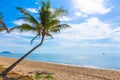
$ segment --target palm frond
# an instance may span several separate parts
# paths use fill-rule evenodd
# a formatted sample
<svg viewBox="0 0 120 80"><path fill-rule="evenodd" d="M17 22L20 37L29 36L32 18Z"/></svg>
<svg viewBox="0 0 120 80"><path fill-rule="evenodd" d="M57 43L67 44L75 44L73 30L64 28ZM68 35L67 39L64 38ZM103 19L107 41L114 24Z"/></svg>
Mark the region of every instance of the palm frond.
<svg viewBox="0 0 120 80"><path fill-rule="evenodd" d="M60 29L59 28L55 28L50 30L49 31L49 32L56 33L60 33Z"/></svg>
<svg viewBox="0 0 120 80"><path fill-rule="evenodd" d="M50 5L50 1L49 0L46 2L43 0L41 0L42 9L47 10L45 11L49 11L50 7L51 9Z"/></svg>
<svg viewBox="0 0 120 80"><path fill-rule="evenodd" d="M5 31L7 31L8 34L10 32L7 27L7 30L5 27L1 26L0 27L0 32Z"/></svg>
<svg viewBox="0 0 120 80"><path fill-rule="evenodd" d="M11 30L12 30L16 29L22 31L20 32L27 31L36 31L36 28L35 28L28 24L22 24L22 25L14 27L15 28L11 28Z"/></svg>
<svg viewBox="0 0 120 80"><path fill-rule="evenodd" d="M4 31L5 30L3 26L0 26L0 32Z"/></svg>
<svg viewBox="0 0 120 80"><path fill-rule="evenodd" d="M44 0L41 0L41 4L43 7L46 3L45 4Z"/></svg>
<svg viewBox="0 0 120 80"><path fill-rule="evenodd" d="M53 37L49 32L45 32L45 35L50 37L53 38Z"/></svg>
<svg viewBox="0 0 120 80"><path fill-rule="evenodd" d="M46 4L46 8L49 12L51 6L50 5L50 1L48 0L48 2Z"/></svg>
<svg viewBox="0 0 120 80"><path fill-rule="evenodd" d="M16 19L22 19L28 21L30 23L35 25L36 26L37 26L40 25L36 19L29 13L24 9L19 7L16 8L20 11L22 12L20 13L22 13L26 16L22 17ZM40 27L41 26L39 26L39 27Z"/></svg>
<svg viewBox="0 0 120 80"><path fill-rule="evenodd" d="M39 35L38 34L31 40L30 44L34 43L33 42Z"/></svg>
<svg viewBox="0 0 120 80"><path fill-rule="evenodd" d="M42 26L43 24L44 28L46 26L50 23L51 19L51 14L52 14L50 9L51 9L50 1L49 0L46 2L42 0L42 6L39 12L39 18Z"/></svg>
<svg viewBox="0 0 120 80"><path fill-rule="evenodd" d="M69 28L70 28L70 25L66 24L61 24L54 26L58 28L60 29Z"/></svg>
<svg viewBox="0 0 120 80"><path fill-rule="evenodd" d="M26 15L29 13L24 9L20 7L16 7L16 9L17 9L22 13Z"/></svg>
<svg viewBox="0 0 120 80"><path fill-rule="evenodd" d="M47 25L47 29L54 27L54 26L59 24L61 22L58 20L53 20Z"/></svg>
<svg viewBox="0 0 120 80"><path fill-rule="evenodd" d="M41 32L43 29L42 30L40 25L39 24L36 28L37 32L40 37L41 33Z"/></svg>
<svg viewBox="0 0 120 80"><path fill-rule="evenodd" d="M1 31L5 30L6 30L7 33L9 33L9 31L6 25L3 21L4 20L0 19L0 23L2 26L1 27ZM4 30L2 30L2 29L3 29Z"/></svg>
<svg viewBox="0 0 120 80"><path fill-rule="evenodd" d="M55 18L62 16L64 16L68 14L67 10L65 10L62 8L56 8L53 13L52 17Z"/></svg>
<svg viewBox="0 0 120 80"><path fill-rule="evenodd" d="M45 0L41 0L41 9L39 9L39 20L41 22L38 22L38 20L35 19L34 16L33 16L26 10L22 8L18 7L17 8L20 12L24 14L24 16L17 19L22 19L32 24L33 25L25 24L20 25L22 26L17 26L17 28L21 31L36 31L37 35L35 35L35 36L31 41L31 45L35 39L39 36L43 36L44 33L46 37L47 36L53 38L52 34L50 33L60 33L60 30L65 28L69 28L70 26L67 24L61 24L59 19L58 21L58 17L63 16L67 14L67 11L62 8L57 8L52 10L54 11L51 10L51 5L49 0L46 2Z"/></svg>
<svg viewBox="0 0 120 80"><path fill-rule="evenodd" d="M68 28L71 27L67 24L60 24L55 26L54 26L49 29L49 32L58 33L60 33L60 30L66 28Z"/></svg>
<svg viewBox="0 0 120 80"><path fill-rule="evenodd" d="M39 18L41 22L41 26L42 25L46 26L51 20L50 15L51 15L51 11L45 10L44 8L43 9L42 8L40 12L39 16L40 14Z"/></svg>

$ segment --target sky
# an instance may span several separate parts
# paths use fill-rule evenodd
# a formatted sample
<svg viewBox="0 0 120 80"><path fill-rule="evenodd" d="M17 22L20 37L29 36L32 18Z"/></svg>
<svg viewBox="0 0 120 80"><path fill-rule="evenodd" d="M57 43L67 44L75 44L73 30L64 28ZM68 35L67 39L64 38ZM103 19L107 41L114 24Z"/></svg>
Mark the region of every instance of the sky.
<svg viewBox="0 0 120 80"><path fill-rule="evenodd" d="M48 38L46 38L43 45L33 53L54 53L56 54L61 53L70 54L68 53L79 54L86 54L95 53L99 54L104 53L120 53L120 10L119 12L120 7L119 2L120 4L120 0L49 0L51 1L51 5L53 9L55 8L62 7L68 11L68 15L67 16L63 16L60 18L61 22L67 23L72 27L67 29L61 30L61 34L53 34L54 39ZM22 20L15 19L21 16L20 12L16 9L17 6L21 7L27 10L37 18L37 11L40 6L40 0L0 0L0 11L4 16L3 21L4 19L4 21L8 27L13 27L17 25L20 25L25 22ZM32 32L25 32L21 33L18 31L14 31L9 34L4 33L6 32L1 32L0 35L0 51L10 51L14 53L24 53L28 51L35 46L35 45L39 43L40 39L38 38L31 46L30 44L30 40L36 35Z"/></svg>

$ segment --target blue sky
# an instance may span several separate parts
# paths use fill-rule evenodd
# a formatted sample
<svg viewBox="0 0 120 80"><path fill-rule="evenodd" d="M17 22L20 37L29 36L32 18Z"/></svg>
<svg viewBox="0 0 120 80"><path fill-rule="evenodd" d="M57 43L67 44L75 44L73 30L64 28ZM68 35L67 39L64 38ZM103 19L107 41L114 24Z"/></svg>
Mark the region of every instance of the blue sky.
<svg viewBox="0 0 120 80"><path fill-rule="evenodd" d="M67 10L68 10L69 14L60 18L61 21L71 25L71 28L63 30L62 30L60 34L54 34L53 33L54 39L47 38L42 46L33 53L74 53L79 54L88 53L104 53L102 52L109 53L120 53L120 10L119 12L120 7L119 2L120 4L120 0L62 0L51 0L51 4L53 9L57 7L62 7ZM26 0L28 1L22 0L1 0L0 3L0 11L4 16L4 21L8 27L14 27L15 25L19 25L25 22L21 20L17 20L15 19L22 15L16 10L16 6L19 6L24 8L30 12L34 15L36 15L38 7L40 7L39 0ZM30 45L30 40L34 37L34 33L32 32L26 32L20 33L17 31L15 31L10 34L6 34L5 32L0 33L1 37L0 38L0 51L6 50L15 53L24 53L28 51L33 47L39 42L39 38L33 43L35 44Z"/></svg>

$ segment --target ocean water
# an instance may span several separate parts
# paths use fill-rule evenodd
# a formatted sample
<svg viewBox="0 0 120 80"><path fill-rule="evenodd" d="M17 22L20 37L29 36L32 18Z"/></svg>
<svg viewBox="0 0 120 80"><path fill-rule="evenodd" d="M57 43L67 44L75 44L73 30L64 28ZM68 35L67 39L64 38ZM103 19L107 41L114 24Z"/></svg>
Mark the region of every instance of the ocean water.
<svg viewBox="0 0 120 80"><path fill-rule="evenodd" d="M75 65L77 66L92 67L96 68L109 69L120 70L120 54L114 53L115 54L110 53L112 54L103 54L105 55L101 54L50 54L52 53L48 54L35 54L33 53L31 54L25 59L32 60L46 62L51 62L61 64ZM19 54L15 53L9 54L4 54L0 53L0 56L8 57L13 58L19 58L23 55L25 54Z"/></svg>

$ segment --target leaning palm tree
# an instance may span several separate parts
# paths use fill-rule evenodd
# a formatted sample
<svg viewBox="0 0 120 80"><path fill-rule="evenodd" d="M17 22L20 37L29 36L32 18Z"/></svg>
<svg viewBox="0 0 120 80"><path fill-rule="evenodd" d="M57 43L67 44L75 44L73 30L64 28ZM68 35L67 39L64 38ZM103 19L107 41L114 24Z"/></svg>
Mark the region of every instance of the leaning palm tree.
<svg viewBox="0 0 120 80"><path fill-rule="evenodd" d="M7 27L3 21L3 19L2 21L3 16L0 12L0 32L6 30L8 34L9 32L9 31Z"/></svg>
<svg viewBox="0 0 120 80"><path fill-rule="evenodd" d="M26 31L32 31L36 32L36 33L35 37L31 40L31 44L37 37L41 38L40 42L33 48L22 57L14 63L8 68L1 73L1 76L6 76L6 74L10 71L19 63L31 53L43 44L45 37L49 37L53 38L51 33L59 33L61 29L69 27L71 27L67 24L63 24L59 21L58 17L65 15L68 12L62 8L51 9L50 1L49 0L46 2L45 2L42 0L41 0L41 4L42 6L38 13L39 13L39 20L35 19L28 11L22 8L18 7L16 8L22 13L23 13L24 16L19 18L20 19L24 20L28 23L25 23L19 26L13 28L13 30L16 29L20 30L21 32Z"/></svg>

